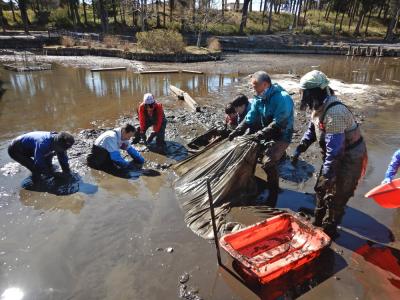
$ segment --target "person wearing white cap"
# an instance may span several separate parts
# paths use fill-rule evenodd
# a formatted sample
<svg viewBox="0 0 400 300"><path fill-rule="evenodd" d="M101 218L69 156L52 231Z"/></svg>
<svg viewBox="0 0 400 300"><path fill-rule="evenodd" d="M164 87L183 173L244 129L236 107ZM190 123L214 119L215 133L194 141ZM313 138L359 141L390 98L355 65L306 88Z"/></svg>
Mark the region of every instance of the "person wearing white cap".
<svg viewBox="0 0 400 300"><path fill-rule="evenodd" d="M145 142L149 144L156 138L156 143L158 147L165 147L165 132L167 121L164 112L162 104L157 102L154 97L151 93L145 93L143 99L143 101L140 105L138 109L138 114L140 126L140 134L142 138ZM150 126L153 126L153 130L148 138L146 140L146 132Z"/></svg>
<svg viewBox="0 0 400 300"><path fill-rule="evenodd" d="M322 227L326 233L333 237L337 236L337 226L341 223L348 200L353 196L359 180L365 173L367 162L367 150L358 124L354 116L347 106L338 100L333 91L329 86L330 81L324 73L314 70L304 75L300 81L300 88L302 92L302 96L300 109L304 110L308 107L312 112L308 128L296 149L291 163L296 164L301 153L305 152L312 143L319 142L323 155L323 163L315 188L317 201L315 211L314 225Z"/></svg>

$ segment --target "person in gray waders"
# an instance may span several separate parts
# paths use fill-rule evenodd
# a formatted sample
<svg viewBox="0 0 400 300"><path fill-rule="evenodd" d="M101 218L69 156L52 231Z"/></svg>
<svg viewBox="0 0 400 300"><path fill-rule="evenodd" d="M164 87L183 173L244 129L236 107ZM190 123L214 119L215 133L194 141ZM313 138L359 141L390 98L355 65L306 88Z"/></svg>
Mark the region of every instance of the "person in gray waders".
<svg viewBox="0 0 400 300"><path fill-rule="evenodd" d="M341 222L345 212L345 206L354 193L360 179L365 173L368 158L366 146L359 127L354 116L347 106L338 100L333 91L329 86L329 81L324 73L314 70L304 75L300 81L300 88L302 92L301 109L309 108L312 113L308 128L296 149L291 162L296 164L301 153L305 152L312 143L318 141L323 153L323 163L315 186L316 196L316 203L314 225L323 228L326 233L332 237L337 237L337 227Z"/></svg>
<svg viewBox="0 0 400 300"><path fill-rule="evenodd" d="M293 100L285 90L277 84L272 84L269 75L263 71L258 71L252 75L251 82L256 95L252 101L250 109L236 129L229 135L229 140L233 140L236 137L244 134L250 128L262 128L253 135L255 141L265 145L263 152L262 167L268 176L269 193L267 204L273 207L276 206L279 190L279 177L277 165L284 154L292 139L294 119L294 107Z"/></svg>

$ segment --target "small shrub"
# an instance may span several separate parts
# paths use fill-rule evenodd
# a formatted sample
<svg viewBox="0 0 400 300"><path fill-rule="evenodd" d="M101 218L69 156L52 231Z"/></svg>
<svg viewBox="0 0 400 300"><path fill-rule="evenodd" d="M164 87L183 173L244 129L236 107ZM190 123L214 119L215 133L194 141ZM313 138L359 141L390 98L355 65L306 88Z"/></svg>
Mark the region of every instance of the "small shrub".
<svg viewBox="0 0 400 300"><path fill-rule="evenodd" d="M207 40L208 48L211 51L221 51L221 45L218 38L214 37L212 37Z"/></svg>
<svg viewBox="0 0 400 300"><path fill-rule="evenodd" d="M68 18L68 13L66 9L62 8L57 8L51 12L49 18L50 22L52 22L55 27L65 29L69 29L73 27L73 25L69 17Z"/></svg>
<svg viewBox="0 0 400 300"><path fill-rule="evenodd" d="M84 39L79 41L79 45L81 46L85 46L89 49L91 49L93 47L94 43L94 41L92 39L88 38L84 38Z"/></svg>
<svg viewBox="0 0 400 300"><path fill-rule="evenodd" d="M109 35L105 35L103 39L103 42L107 49L108 48L117 48L121 43L121 39L115 36Z"/></svg>
<svg viewBox="0 0 400 300"><path fill-rule="evenodd" d="M76 42L74 38L67 36L61 36L61 45L62 45L66 47L72 47L76 45Z"/></svg>
<svg viewBox="0 0 400 300"><path fill-rule="evenodd" d="M138 46L146 50L156 53L180 53L184 51L184 44L182 35L178 32L170 30L158 29L147 32L140 32L136 34L137 42Z"/></svg>

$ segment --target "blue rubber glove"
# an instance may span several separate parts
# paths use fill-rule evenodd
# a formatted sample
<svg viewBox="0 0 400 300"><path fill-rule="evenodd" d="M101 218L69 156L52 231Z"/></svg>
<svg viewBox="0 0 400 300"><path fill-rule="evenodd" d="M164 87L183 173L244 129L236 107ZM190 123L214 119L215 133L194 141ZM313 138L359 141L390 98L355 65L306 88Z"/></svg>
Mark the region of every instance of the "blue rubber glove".
<svg viewBox="0 0 400 300"><path fill-rule="evenodd" d="M381 185L390 183L392 180L392 178L388 177L386 177L381 183Z"/></svg>

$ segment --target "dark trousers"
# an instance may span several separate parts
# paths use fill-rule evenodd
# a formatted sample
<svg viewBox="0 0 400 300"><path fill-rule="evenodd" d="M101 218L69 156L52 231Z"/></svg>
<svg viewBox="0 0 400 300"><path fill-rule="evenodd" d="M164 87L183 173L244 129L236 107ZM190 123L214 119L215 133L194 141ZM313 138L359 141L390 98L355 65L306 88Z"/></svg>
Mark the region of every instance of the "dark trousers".
<svg viewBox="0 0 400 300"><path fill-rule="evenodd" d="M88 156L87 159L87 163L89 167L99 170L110 171L120 169L118 165L114 162L112 160L108 151L105 149L96 145L93 145L92 148L91 152Z"/></svg>
<svg viewBox="0 0 400 300"><path fill-rule="evenodd" d="M364 142L353 149L346 152L339 165L336 176L336 183L332 189L333 190L316 190L315 226L335 226L340 224L345 213L345 208L348 201L353 196L359 181L363 174L364 169L368 160L366 146ZM317 186L319 181L322 180L322 176L321 174L317 180Z"/></svg>
<svg viewBox="0 0 400 300"><path fill-rule="evenodd" d="M163 145L165 142L165 134L167 121L165 117L164 116L163 121L160 130L157 134L156 137L156 143L159 145ZM152 126L154 126L154 123L151 122L151 120L146 120L146 124L145 131L146 131Z"/></svg>
<svg viewBox="0 0 400 300"><path fill-rule="evenodd" d="M22 145L20 141L16 140L18 141L13 141L9 147L8 148L8 153L11 158L22 165L28 169L33 173L38 173L36 174L42 173L35 166L34 161L33 159L34 155L33 151L25 149ZM50 157L47 159L47 163L51 169L52 165L52 156L48 156Z"/></svg>

